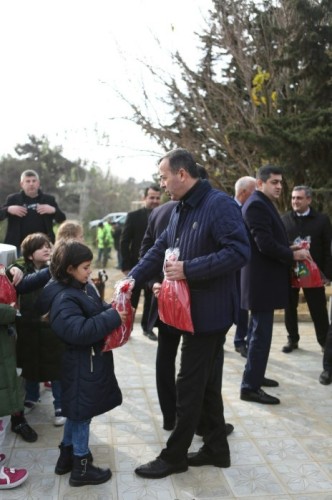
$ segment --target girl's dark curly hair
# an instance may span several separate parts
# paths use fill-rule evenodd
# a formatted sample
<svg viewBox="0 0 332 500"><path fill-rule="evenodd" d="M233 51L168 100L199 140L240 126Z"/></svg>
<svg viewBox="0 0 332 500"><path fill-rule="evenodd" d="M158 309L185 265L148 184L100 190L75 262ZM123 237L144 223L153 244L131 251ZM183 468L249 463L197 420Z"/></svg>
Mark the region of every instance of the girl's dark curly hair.
<svg viewBox="0 0 332 500"><path fill-rule="evenodd" d="M72 276L67 272L68 266L73 266L73 268L77 268L81 263L93 260L93 254L89 247L82 243L76 240L61 240L55 245L50 266L50 271L54 279L60 282L67 284L71 282Z"/></svg>

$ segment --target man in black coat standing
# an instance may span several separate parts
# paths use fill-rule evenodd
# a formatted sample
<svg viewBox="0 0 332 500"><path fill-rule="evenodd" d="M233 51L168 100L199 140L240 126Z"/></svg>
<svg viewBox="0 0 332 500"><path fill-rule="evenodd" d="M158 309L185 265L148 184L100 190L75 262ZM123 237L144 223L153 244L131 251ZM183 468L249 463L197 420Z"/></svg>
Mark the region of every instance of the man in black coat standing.
<svg viewBox="0 0 332 500"><path fill-rule="evenodd" d="M128 214L122 232L120 241L121 265L122 270L125 275L137 264L139 260L141 244L148 224L148 219L153 209L160 205L161 191L159 185L152 185L145 189L144 198L144 202L145 206ZM143 313L141 323L144 334L151 340L157 340L156 336L152 330L148 330L147 325L152 295L152 291L148 287L144 287L144 300ZM141 291L141 287L135 287L132 294L131 301L133 308L137 309Z"/></svg>
<svg viewBox="0 0 332 500"><path fill-rule="evenodd" d="M274 314L274 309L282 309L287 306L289 290L289 270L294 260L302 260L310 257L309 250L290 248L286 232L275 205L281 193L282 187L282 172L280 168L271 165L267 165L258 169L256 190L249 198L243 207L242 214L250 236L251 250L251 259L241 272L241 302L243 308L251 311L252 325L246 364L241 385L240 399L247 401L251 401L263 404L279 404L281 400L265 393L261 388L262 386L277 387L279 382L265 378L265 374L271 345Z"/></svg>
<svg viewBox="0 0 332 500"><path fill-rule="evenodd" d="M37 232L41 232L47 235L54 244L55 238L53 227L53 222L61 223L66 219L65 215L59 208L54 197L43 193L40 189L40 182L38 173L33 170L26 170L21 174L20 185L22 190L18 193L9 195L5 203L0 209L0 221L8 219L7 230L4 243L16 246L19 254L21 243L27 235Z"/></svg>
<svg viewBox="0 0 332 500"><path fill-rule="evenodd" d="M328 282L332 278L332 260L331 251L332 229L331 223L329 217L325 214L316 212L311 206L312 198L312 191L310 187L304 186L297 186L293 188L291 201L293 210L282 216L282 220L285 226L290 244L292 244L296 238L310 238L310 253L313 259ZM323 286L316 288L303 288L303 292L307 303L314 326L317 340L321 347L324 348L329 325L325 287ZM289 353L298 348L299 337L297 309L299 298L299 288L291 288L289 304L285 311L285 323L288 334L288 343L282 348L282 352Z"/></svg>

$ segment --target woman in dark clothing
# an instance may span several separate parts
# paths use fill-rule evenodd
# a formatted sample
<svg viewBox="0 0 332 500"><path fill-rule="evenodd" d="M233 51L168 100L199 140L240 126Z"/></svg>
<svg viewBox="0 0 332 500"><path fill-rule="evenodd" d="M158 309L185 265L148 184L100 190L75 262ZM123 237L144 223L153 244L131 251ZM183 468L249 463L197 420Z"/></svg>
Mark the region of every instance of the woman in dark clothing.
<svg viewBox="0 0 332 500"><path fill-rule="evenodd" d="M108 411L121 404L122 396L115 376L112 351L102 353L105 335L121 325L126 320L126 314L115 310L101 300L94 288L88 281L91 271L92 252L87 246L77 241L72 240L58 243L55 248L50 267L53 280L45 288L40 299L40 308L42 313L47 313L52 329L67 344L64 352L61 378L62 394L62 412L67 418L60 450L60 455L54 472L61 474L71 471L69 485L76 486L91 484L101 484L111 478L110 468L103 470L93 466L88 444L90 424L92 417Z"/></svg>

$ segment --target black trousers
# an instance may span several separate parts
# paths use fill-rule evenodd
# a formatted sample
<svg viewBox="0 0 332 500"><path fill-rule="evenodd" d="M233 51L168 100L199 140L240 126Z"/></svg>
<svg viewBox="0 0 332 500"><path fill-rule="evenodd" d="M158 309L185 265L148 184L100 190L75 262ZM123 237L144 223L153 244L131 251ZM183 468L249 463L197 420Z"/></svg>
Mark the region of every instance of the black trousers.
<svg viewBox="0 0 332 500"><path fill-rule="evenodd" d="M177 330L164 324L164 323L158 320L158 342L156 360L156 381L158 397L161 410L163 415L164 423L175 423L176 417L176 359L178 347L181 339L181 333Z"/></svg>
<svg viewBox="0 0 332 500"><path fill-rule="evenodd" d="M331 323L328 330L325 347L323 359L323 369L328 371L332 373L332 321Z"/></svg>
<svg viewBox="0 0 332 500"><path fill-rule="evenodd" d="M318 343L323 347L325 346L327 333L329 325L325 289L323 286L318 288L303 288L303 291L308 307L314 326ZM298 319L297 310L299 299L299 289L295 288L292 288L290 294L290 301L288 306L285 310L285 324L288 334L288 339L293 343L297 343L300 338L298 328Z"/></svg>
<svg viewBox="0 0 332 500"><path fill-rule="evenodd" d="M152 297L153 294L151 289L147 287L141 288L134 287L134 289L131 298L131 303L133 308L137 309L138 303L140 299L142 289L144 292L144 297L143 312L141 322L141 324L143 331L147 331L148 320L149 316L150 308Z"/></svg>
<svg viewBox="0 0 332 500"><path fill-rule="evenodd" d="M202 413L208 417L208 432L203 436L204 446L210 453L229 456L229 448L226 435L223 404L221 392L221 377L215 374L216 361L222 351L226 333L228 329L217 334L208 335L188 334L183 334L182 339L180 369L176 383L176 406L177 418L175 427L160 455L164 460L170 463L176 463L186 459L188 449L190 446Z"/></svg>

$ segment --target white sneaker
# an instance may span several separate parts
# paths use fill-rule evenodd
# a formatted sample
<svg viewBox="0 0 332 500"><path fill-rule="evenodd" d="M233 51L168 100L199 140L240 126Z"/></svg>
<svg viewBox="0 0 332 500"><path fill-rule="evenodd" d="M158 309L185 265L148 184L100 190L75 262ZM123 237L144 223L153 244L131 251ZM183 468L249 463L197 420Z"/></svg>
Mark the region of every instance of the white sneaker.
<svg viewBox="0 0 332 500"><path fill-rule="evenodd" d="M10 489L20 485L27 479L28 475L28 471L25 469L17 469L13 468L1 467L0 470L0 489Z"/></svg>
<svg viewBox="0 0 332 500"><path fill-rule="evenodd" d="M64 425L66 421L66 417L63 416L62 413L61 409L55 411L54 421L54 426L62 426Z"/></svg>

